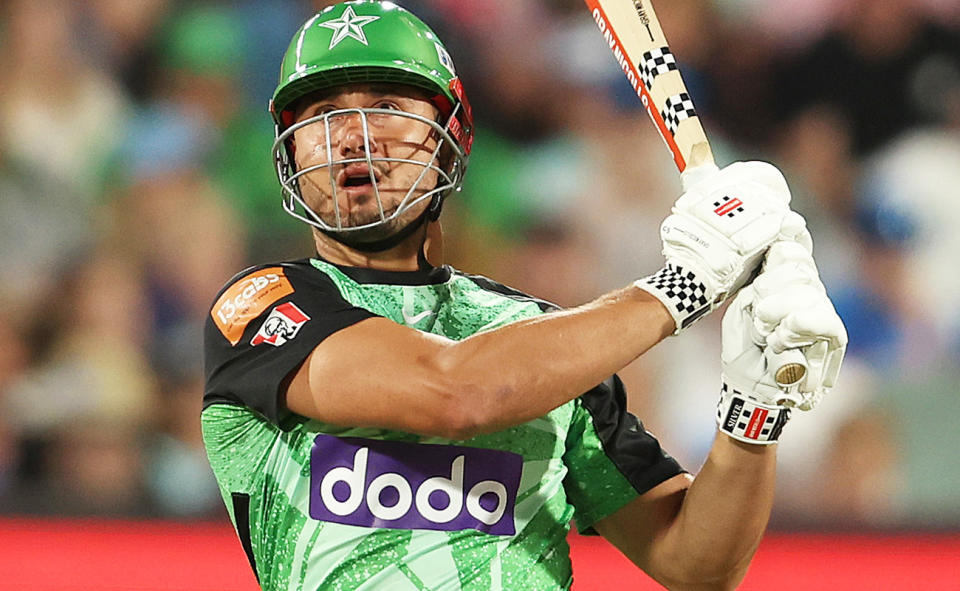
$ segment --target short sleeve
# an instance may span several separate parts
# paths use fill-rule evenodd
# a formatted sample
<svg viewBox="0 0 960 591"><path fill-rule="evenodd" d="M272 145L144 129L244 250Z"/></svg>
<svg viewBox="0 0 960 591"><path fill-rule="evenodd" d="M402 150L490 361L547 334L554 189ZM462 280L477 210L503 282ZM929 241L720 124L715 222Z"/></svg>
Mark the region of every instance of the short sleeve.
<svg viewBox="0 0 960 591"><path fill-rule="evenodd" d="M218 402L241 404L256 411L275 424L279 424L283 410L280 403L281 390L285 380L323 340L338 331L375 315L371 312L347 302L328 276L306 264L286 263L281 265L257 267L240 274L219 294L207 317L204 332L205 406Z"/></svg>
<svg viewBox="0 0 960 591"><path fill-rule="evenodd" d="M616 375L577 399L571 425L567 435L564 462L568 469L564 484L568 499L575 509L574 517L579 531L584 532L599 520L610 515L638 496L676 475L684 472L676 460L664 451L655 437L644 429L643 424L626 410L626 396L622 382Z"/></svg>

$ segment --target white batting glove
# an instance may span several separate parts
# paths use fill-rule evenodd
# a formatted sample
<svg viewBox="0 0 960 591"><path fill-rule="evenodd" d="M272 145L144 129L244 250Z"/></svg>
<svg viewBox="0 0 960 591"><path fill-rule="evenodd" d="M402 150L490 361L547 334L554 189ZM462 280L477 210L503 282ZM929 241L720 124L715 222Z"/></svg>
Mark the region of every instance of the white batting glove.
<svg viewBox="0 0 960 591"><path fill-rule="evenodd" d="M717 412L719 430L736 439L750 443L769 444L776 442L784 425L789 420L791 409L810 410L835 385L847 344L846 330L827 295L807 246L794 241L781 240L775 243L768 252L763 272L734 299L724 316L722 326L722 350L723 384ZM777 385L774 376L776 355L788 349L799 349L803 354L809 371L801 382L786 389Z"/></svg>
<svg viewBox="0 0 960 591"><path fill-rule="evenodd" d="M637 281L636 285L658 298L668 309L675 320L676 334L721 304L747 282L758 271L764 252L776 238L793 238L798 225L805 234L805 224L789 209L790 193L782 173L773 165L762 162L738 162L719 170L701 167L685 172L682 178L684 191L660 227L666 266L655 274Z"/></svg>

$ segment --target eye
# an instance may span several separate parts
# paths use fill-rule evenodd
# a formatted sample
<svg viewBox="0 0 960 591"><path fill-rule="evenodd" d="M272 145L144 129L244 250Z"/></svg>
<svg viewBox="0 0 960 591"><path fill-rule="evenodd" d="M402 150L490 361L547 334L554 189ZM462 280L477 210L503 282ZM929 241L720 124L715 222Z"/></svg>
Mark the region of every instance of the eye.
<svg viewBox="0 0 960 591"><path fill-rule="evenodd" d="M388 100L381 100L375 104L375 108L391 110L402 110L396 102Z"/></svg>

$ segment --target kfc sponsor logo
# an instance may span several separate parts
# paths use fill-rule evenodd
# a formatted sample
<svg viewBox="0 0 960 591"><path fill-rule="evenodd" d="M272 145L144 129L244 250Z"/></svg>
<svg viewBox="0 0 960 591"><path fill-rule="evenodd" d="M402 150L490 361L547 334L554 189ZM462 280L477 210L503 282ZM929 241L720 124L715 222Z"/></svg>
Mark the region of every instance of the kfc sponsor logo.
<svg viewBox="0 0 960 591"><path fill-rule="evenodd" d="M243 278L232 285L224 292L214 305L211 314L215 324L223 335L234 346L239 343L248 324L276 301L294 292L293 288L281 267L272 267L257 271Z"/></svg>
<svg viewBox="0 0 960 591"><path fill-rule="evenodd" d="M255 346L265 343L278 347L295 338L301 327L311 318L291 302L287 302L274 308L250 343Z"/></svg>
<svg viewBox="0 0 960 591"><path fill-rule="evenodd" d="M419 444L317 435L311 455L310 516L314 519L364 527L448 531L474 529L495 535L515 535L514 510L523 464L522 456L511 452L449 445Z"/></svg>

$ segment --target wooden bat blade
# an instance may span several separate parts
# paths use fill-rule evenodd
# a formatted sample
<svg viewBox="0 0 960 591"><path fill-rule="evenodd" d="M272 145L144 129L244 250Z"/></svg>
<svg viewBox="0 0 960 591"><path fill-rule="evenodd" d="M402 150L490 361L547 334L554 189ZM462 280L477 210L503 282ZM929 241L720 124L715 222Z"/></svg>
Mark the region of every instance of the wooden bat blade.
<svg viewBox="0 0 960 591"><path fill-rule="evenodd" d="M610 49L671 153L679 171L713 162L713 156L700 120L653 8L651 0L584 0ZM806 376L808 370L805 358L799 350L789 350L770 360L771 366L776 368L775 379L779 386L785 389L797 386Z"/></svg>
<svg viewBox="0 0 960 591"><path fill-rule="evenodd" d="M671 153L678 169L681 173L688 167L713 162L713 156L692 100L686 88L652 6L649 0L585 0L600 31L629 82L634 88L647 112Z"/></svg>

